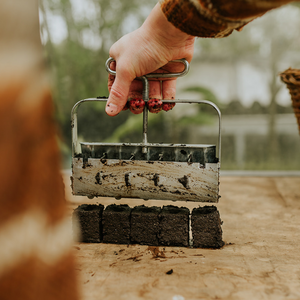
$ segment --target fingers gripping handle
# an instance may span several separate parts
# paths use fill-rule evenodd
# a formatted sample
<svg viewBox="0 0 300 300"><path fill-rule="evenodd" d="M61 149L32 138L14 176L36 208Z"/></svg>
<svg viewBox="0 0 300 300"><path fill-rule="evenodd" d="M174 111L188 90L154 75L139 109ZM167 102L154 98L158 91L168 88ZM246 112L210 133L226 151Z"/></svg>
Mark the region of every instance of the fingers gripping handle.
<svg viewBox="0 0 300 300"><path fill-rule="evenodd" d="M178 60L173 60L169 62L175 62L182 63L184 66L185 67L183 71L178 73L153 73L147 74L143 76L142 77L151 78L175 78L185 76L189 71L190 64L184 59L176 59ZM114 76L116 76L116 71L112 70L110 67L110 63L114 61L115 61L111 56L106 62L105 66L108 73ZM142 78L140 77L138 77L138 78Z"/></svg>
<svg viewBox="0 0 300 300"><path fill-rule="evenodd" d="M143 81L143 97L144 101L148 101L149 99L149 91L148 78L173 78L182 77L186 75L189 71L190 65L186 59L176 59L178 60L173 60L169 62L179 63L183 64L185 68L182 72L174 73L152 73L136 78ZM110 67L110 63L116 60L113 59L115 58L110 57L106 62L105 66L108 73L114 76L116 76L116 71L112 70Z"/></svg>
<svg viewBox="0 0 300 300"><path fill-rule="evenodd" d="M146 103L149 99L149 87L148 78L175 78L184 76L188 73L189 69L189 63L184 59L179 59L177 60L173 60L170 62L175 62L182 63L185 67L183 71L178 73L152 73L139 77L136 78L143 81L143 99ZM148 143L147 138L148 116L148 111L146 107L147 106L145 106L143 114L143 142L145 145ZM116 76L116 71L112 70L110 67L110 63L114 61L115 61L111 56L106 62L105 66L108 73L114 76Z"/></svg>

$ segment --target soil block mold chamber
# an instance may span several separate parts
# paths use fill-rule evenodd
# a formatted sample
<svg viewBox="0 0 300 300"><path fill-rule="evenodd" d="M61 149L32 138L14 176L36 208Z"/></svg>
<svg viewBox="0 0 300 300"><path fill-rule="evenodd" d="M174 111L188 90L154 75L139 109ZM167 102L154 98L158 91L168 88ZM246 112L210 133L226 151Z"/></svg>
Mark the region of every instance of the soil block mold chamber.
<svg viewBox="0 0 300 300"><path fill-rule="evenodd" d="M156 112L156 102L148 105L149 99L149 78L171 78L184 76L189 71L189 64L185 59L173 61L184 64L184 70L180 73L166 73L148 74L138 78L143 84L143 99L146 104L143 110L143 140L139 143L78 142L77 113L79 107L83 104L89 102L104 102L108 99L104 97L84 99L76 103L72 110L72 191L74 195L88 196L91 200L95 197L133 198L180 201L204 202L217 203L219 199L219 177L221 150L221 112L214 103L204 100L195 100L169 99L161 100L162 105L173 107L176 103L209 105L217 112L218 120L218 136L217 145L209 144L181 144L149 143L147 134L148 130L148 110ZM130 208L121 206L120 210L115 206L108 206L103 213L103 243L131 243L153 244L188 246L189 236L189 214L188 209L165 206L159 214L159 231L156 235L157 226L156 208L151 212L143 208L135 209L132 213L131 230L130 234ZM112 75L116 75L116 72L110 69L110 64L114 59L108 58L106 65L107 71ZM149 227L146 231L146 219L149 219ZM167 233L167 228L172 231ZM174 228L178 231L176 235Z"/></svg>

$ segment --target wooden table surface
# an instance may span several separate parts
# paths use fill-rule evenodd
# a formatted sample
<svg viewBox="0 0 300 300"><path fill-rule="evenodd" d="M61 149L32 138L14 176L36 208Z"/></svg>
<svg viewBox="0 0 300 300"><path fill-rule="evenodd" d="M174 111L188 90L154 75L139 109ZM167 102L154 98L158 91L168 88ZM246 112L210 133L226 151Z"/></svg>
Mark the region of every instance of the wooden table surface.
<svg viewBox="0 0 300 300"><path fill-rule="evenodd" d="M227 245L218 250L171 247L152 247L137 245L91 244L77 243L73 247L77 260L78 281L82 289L82 300L111 299L162 299L166 300L201 299L300 299L300 177L222 177L220 188L221 199L218 206L223 222L223 238ZM101 203L105 205L113 203L126 203L133 207L140 204L161 206L170 204L174 206L174 202L153 200L149 201L124 199L118 201L110 198L97 198L90 200L85 197L72 197L69 185L69 178L65 176L66 192L71 214L72 210L82 203ZM186 202L176 202L175 205L185 206L191 209L200 205Z"/></svg>

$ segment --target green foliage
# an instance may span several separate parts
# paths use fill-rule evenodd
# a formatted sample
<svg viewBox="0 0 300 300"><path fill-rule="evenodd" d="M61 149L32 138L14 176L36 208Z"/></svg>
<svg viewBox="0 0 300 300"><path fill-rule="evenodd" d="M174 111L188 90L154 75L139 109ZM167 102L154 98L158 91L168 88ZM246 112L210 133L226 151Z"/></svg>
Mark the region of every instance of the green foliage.
<svg viewBox="0 0 300 300"><path fill-rule="evenodd" d="M183 91L188 92L192 92L200 94L200 97L201 95L203 99L213 102L216 104L218 104L218 102L217 98L213 92L209 89L205 87L199 86L192 86L184 89Z"/></svg>
<svg viewBox="0 0 300 300"><path fill-rule="evenodd" d="M53 96L56 108L56 117L65 143L70 151L71 143L70 113L74 104L81 99L100 96L108 96L107 83L107 73L105 69L105 62L109 56L108 52L111 45L126 32L127 25L133 23L137 27L141 25L144 18L145 11L150 11L157 1L135 0L113 0L109 1L103 0L84 0L75 2L70 0L40 0L40 10L42 15L41 32L47 38L45 42L45 54L51 73L53 88ZM117 118L107 118L103 106L93 105L89 107L84 106L80 108L79 117L79 124L84 125L81 131L81 136L88 139L99 140L105 139L113 133L114 129L127 120L128 114L122 114ZM66 37L59 45L54 39L50 29L53 24L49 24L50 16L57 16L65 25L67 33ZM82 11L76 13L74 3L82 6ZM85 12L84 7L89 7L88 13ZM98 127L106 129L97 131ZM92 40L99 40L93 44Z"/></svg>
<svg viewBox="0 0 300 300"><path fill-rule="evenodd" d="M128 112L124 112L120 113L117 117L108 117L104 112L105 106L105 102L87 102L82 104L78 110L78 121L79 135L82 140L92 142L102 142L111 136L114 130L123 124L131 114Z"/></svg>
<svg viewBox="0 0 300 300"><path fill-rule="evenodd" d="M114 130L113 134L104 141L107 142L123 142L127 141L128 136L129 136L133 135L137 137L139 133L143 132L142 131L143 125L143 114L135 115L131 114L129 118L127 120ZM160 119L158 114L148 114L148 126L152 126L155 124L159 123L159 119ZM136 140L136 138L133 139Z"/></svg>
<svg viewBox="0 0 300 300"><path fill-rule="evenodd" d="M181 118L178 120L178 124L179 126L198 125L209 125L213 124L213 121L210 115L209 114L200 112L195 115L191 116L185 116Z"/></svg>
<svg viewBox="0 0 300 300"><path fill-rule="evenodd" d="M213 121L212 116L213 116L217 113L216 112L212 107L208 105L203 104L201 105L195 105L197 113L195 115L189 116L185 116L181 117L178 121L179 126L200 125L212 125ZM195 93L199 95L199 99L207 100L212 102L218 106L218 107L222 106L219 102L216 96L211 89L201 86L189 86L182 91L187 92Z"/></svg>
<svg viewBox="0 0 300 300"><path fill-rule="evenodd" d="M233 100L221 109L222 115L246 115L265 114L269 114L268 106L263 106L260 102L256 101L254 101L250 107L245 107L241 102L237 100ZM277 114L285 114L289 113L292 114L294 109L290 106L284 106L277 104L276 105L276 110Z"/></svg>
<svg viewBox="0 0 300 300"><path fill-rule="evenodd" d="M104 67L111 45L124 34L140 26L156 1L152 0L77 0L40 0L40 8L42 16L41 30L45 39L45 54L51 73L53 85L53 96L56 107L56 117L61 129L62 139L60 146L64 157L70 156L71 140L70 113L74 104L81 99L99 96L108 96L107 83L107 74ZM261 114L292 113L292 109L283 107L276 104L276 97L279 90L279 82L275 80L279 71L292 61L295 68L300 66L299 52L300 46L297 36L299 26L288 23L284 25L275 12L269 20L265 22L265 17L259 19L246 26L242 32L235 32L226 39L197 39L195 47L196 52L193 61L214 64L227 63L236 68L242 61L274 75L269 81L270 99L270 107L264 106L257 101L250 107L245 107L238 101L232 101L226 106L219 103L215 91L202 86L201 82L196 86L188 87L183 91L199 94L203 99L212 101L221 107L222 114ZM142 138L142 115L135 116L128 112L123 112L113 119L105 115L103 102L83 105L78 112L79 135L81 139L92 141L102 141L140 142ZM149 114L149 142L172 142L189 143L192 135L191 128L201 125L211 125L211 116L214 112L207 106L201 105L195 110L195 114L191 116L179 116L172 113ZM264 156L269 146L267 138L261 140L261 148L252 150L251 144L257 144L255 137L251 137L247 143L249 161L245 163L246 168L270 168L271 164ZM273 136L279 144L279 153L288 153L288 155L276 157L283 162L278 167L293 168L297 167L290 158L295 159L295 153L300 151L291 139ZM222 140L223 150L223 168L232 169L239 168L235 163L234 137L225 135ZM50 15L59 17L65 25L67 34L64 40L59 43L52 37ZM83 10L76 14L74 10L74 2L80 2L83 7L92 7L88 14ZM207 136L208 143L215 143L217 137ZM284 145L289 145L290 153L286 151ZM293 3L295 10L299 7L299 3ZM270 122L270 128L275 125ZM94 39L99 42L93 44ZM259 157L259 161L254 161Z"/></svg>

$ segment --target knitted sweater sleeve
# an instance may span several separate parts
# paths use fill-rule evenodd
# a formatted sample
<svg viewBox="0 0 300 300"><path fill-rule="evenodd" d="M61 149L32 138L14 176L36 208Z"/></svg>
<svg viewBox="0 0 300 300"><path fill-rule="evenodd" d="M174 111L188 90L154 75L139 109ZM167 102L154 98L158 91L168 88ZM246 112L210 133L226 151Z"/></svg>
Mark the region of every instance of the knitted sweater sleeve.
<svg viewBox="0 0 300 300"><path fill-rule="evenodd" d="M272 9L276 8L293 1L294 0L159 0L162 10L169 22L182 31L193 36L217 38L227 36L231 34L233 30L241 30L243 26Z"/></svg>

